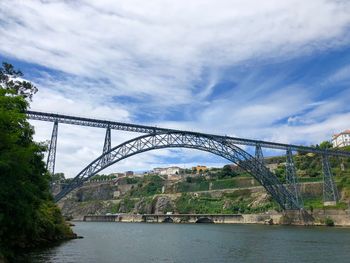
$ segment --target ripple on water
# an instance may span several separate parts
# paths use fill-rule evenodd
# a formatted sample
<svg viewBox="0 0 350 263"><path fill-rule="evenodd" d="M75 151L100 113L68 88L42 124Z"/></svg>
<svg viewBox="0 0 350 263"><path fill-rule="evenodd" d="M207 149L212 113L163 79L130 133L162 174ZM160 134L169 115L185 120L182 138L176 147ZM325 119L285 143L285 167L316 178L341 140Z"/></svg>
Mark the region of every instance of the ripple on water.
<svg viewBox="0 0 350 263"><path fill-rule="evenodd" d="M123 262L127 263L152 262L180 263L213 262L311 262L326 263L346 262L350 257L350 228L294 227L254 225L184 224L159 224L82 222L76 224L74 231L85 238L64 242L58 246L33 252L29 256L29 262L51 262L55 263L66 262L82 262L86 263L95 262Z"/></svg>

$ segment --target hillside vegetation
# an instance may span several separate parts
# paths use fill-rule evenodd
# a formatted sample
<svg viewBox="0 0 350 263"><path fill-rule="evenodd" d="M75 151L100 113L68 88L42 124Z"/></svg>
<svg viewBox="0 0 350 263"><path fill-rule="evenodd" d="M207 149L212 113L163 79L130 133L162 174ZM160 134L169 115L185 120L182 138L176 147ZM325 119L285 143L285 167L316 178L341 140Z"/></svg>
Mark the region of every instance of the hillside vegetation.
<svg viewBox="0 0 350 263"><path fill-rule="evenodd" d="M261 186L249 174L235 166L226 165L222 168L214 168L199 174L194 174L189 170L178 176L183 179L176 181L168 181L164 176L152 175L146 175L142 177L131 177L119 179L116 187L112 184L108 187L97 186L98 189L88 187L78 190L79 200L83 201L73 208L90 213L146 213L163 212L190 213L250 213L265 212L271 210L280 210L279 206L262 190L252 191L251 187ZM322 184L323 180L322 169L322 164L320 156L312 154L297 153L293 156L296 167L299 182L303 183L301 189L304 207L310 211L314 209L347 209L350 198L350 159L331 157L330 162L332 170L341 198L340 202L334 207L323 207L323 201ZM285 182L285 156L265 158L266 165L274 164L274 172L282 182ZM115 176L99 175L90 180L96 182L107 180L116 180ZM113 197L115 191L120 193L117 197ZM63 210L67 213L73 212L68 209ZM111 191L107 195L105 191ZM96 192L101 193L96 196ZM111 200L105 202L101 200Z"/></svg>

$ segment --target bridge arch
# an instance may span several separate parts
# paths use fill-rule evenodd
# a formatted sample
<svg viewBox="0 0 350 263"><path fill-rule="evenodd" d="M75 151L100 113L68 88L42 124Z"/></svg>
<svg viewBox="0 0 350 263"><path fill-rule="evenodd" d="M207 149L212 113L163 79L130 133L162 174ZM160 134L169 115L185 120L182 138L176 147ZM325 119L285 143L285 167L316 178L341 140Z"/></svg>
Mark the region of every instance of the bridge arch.
<svg viewBox="0 0 350 263"><path fill-rule="evenodd" d="M196 221L195 223L214 223L214 221L208 217L199 217Z"/></svg>
<svg viewBox="0 0 350 263"><path fill-rule="evenodd" d="M171 148L187 148L200 150L212 153L222 157L236 164L251 174L267 191L278 204L284 209L300 209L296 198L279 180L276 176L265 167L263 163L236 145L228 138L218 137L204 134L188 132L175 132L170 132L147 134L127 141L111 149L100 156L83 169L72 181L55 196L55 201L58 201L74 189L80 186L86 181L100 171L115 163L132 156L141 153L156 149Z"/></svg>
<svg viewBox="0 0 350 263"><path fill-rule="evenodd" d="M175 221L170 217L171 216L167 217L163 220L163 223L172 223Z"/></svg>

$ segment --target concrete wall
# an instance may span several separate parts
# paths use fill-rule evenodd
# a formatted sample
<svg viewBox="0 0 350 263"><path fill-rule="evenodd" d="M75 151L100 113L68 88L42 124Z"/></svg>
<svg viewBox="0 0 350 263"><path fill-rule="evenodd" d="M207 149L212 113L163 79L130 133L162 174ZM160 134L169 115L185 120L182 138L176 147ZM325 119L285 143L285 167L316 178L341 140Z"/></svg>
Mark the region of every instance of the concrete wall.
<svg viewBox="0 0 350 263"><path fill-rule="evenodd" d="M192 214L172 214L174 215L156 214L138 215L130 214L121 214L117 215L92 215L84 216L83 221L92 222L136 222L159 223L164 223L168 222L173 223L198 223L203 222L223 224L232 224L236 223L253 224L279 224L282 214L249 214L243 215L239 214L223 215L225 214L220 215L202 214L198 215Z"/></svg>
<svg viewBox="0 0 350 263"><path fill-rule="evenodd" d="M321 210L314 210L312 215L315 219L315 224L318 225L323 225L325 220L329 218L333 220L335 225L342 226L350 226L350 211L348 210L323 209Z"/></svg>

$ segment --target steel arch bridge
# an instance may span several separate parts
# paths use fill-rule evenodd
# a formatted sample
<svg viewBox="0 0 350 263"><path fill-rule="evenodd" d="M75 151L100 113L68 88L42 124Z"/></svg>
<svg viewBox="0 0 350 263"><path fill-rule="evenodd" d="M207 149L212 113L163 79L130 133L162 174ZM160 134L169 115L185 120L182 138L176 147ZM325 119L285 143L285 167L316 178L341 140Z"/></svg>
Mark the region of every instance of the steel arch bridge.
<svg viewBox="0 0 350 263"><path fill-rule="evenodd" d="M191 148L213 153L235 163L252 175L280 205L284 209L300 209L304 206L300 191L293 156L293 151L316 154L321 156L323 175L323 198L325 203L335 204L339 197L329 164L329 156L334 156L342 158L350 158L350 152L335 150L328 150L300 145L285 144L274 142L194 132L127 123L51 113L32 111L25 112L30 120L54 122L47 160L47 168L50 173L54 174L59 123L107 129L103 149L103 154L88 165L65 187L54 197L57 202L74 189L80 186L92 176L107 167L121 160L140 153L156 149L169 148ZM262 148L268 148L286 151L286 183L282 184L276 176L265 167ZM111 146L111 129L147 134L121 144L113 148ZM255 146L255 153L254 157L236 145Z"/></svg>
<svg viewBox="0 0 350 263"><path fill-rule="evenodd" d="M262 162L237 146L233 144L228 140L216 138L211 136L187 132L169 132L165 133L157 133L141 136L121 144L104 153L92 162L79 173L68 186L61 191L55 198L56 202L87 180L105 168L119 161L137 154L152 150L166 148L188 148L200 150L215 154L235 163L248 172L260 183L280 206L285 209L301 209L300 205L295 195L280 182L277 177L266 168Z"/></svg>

